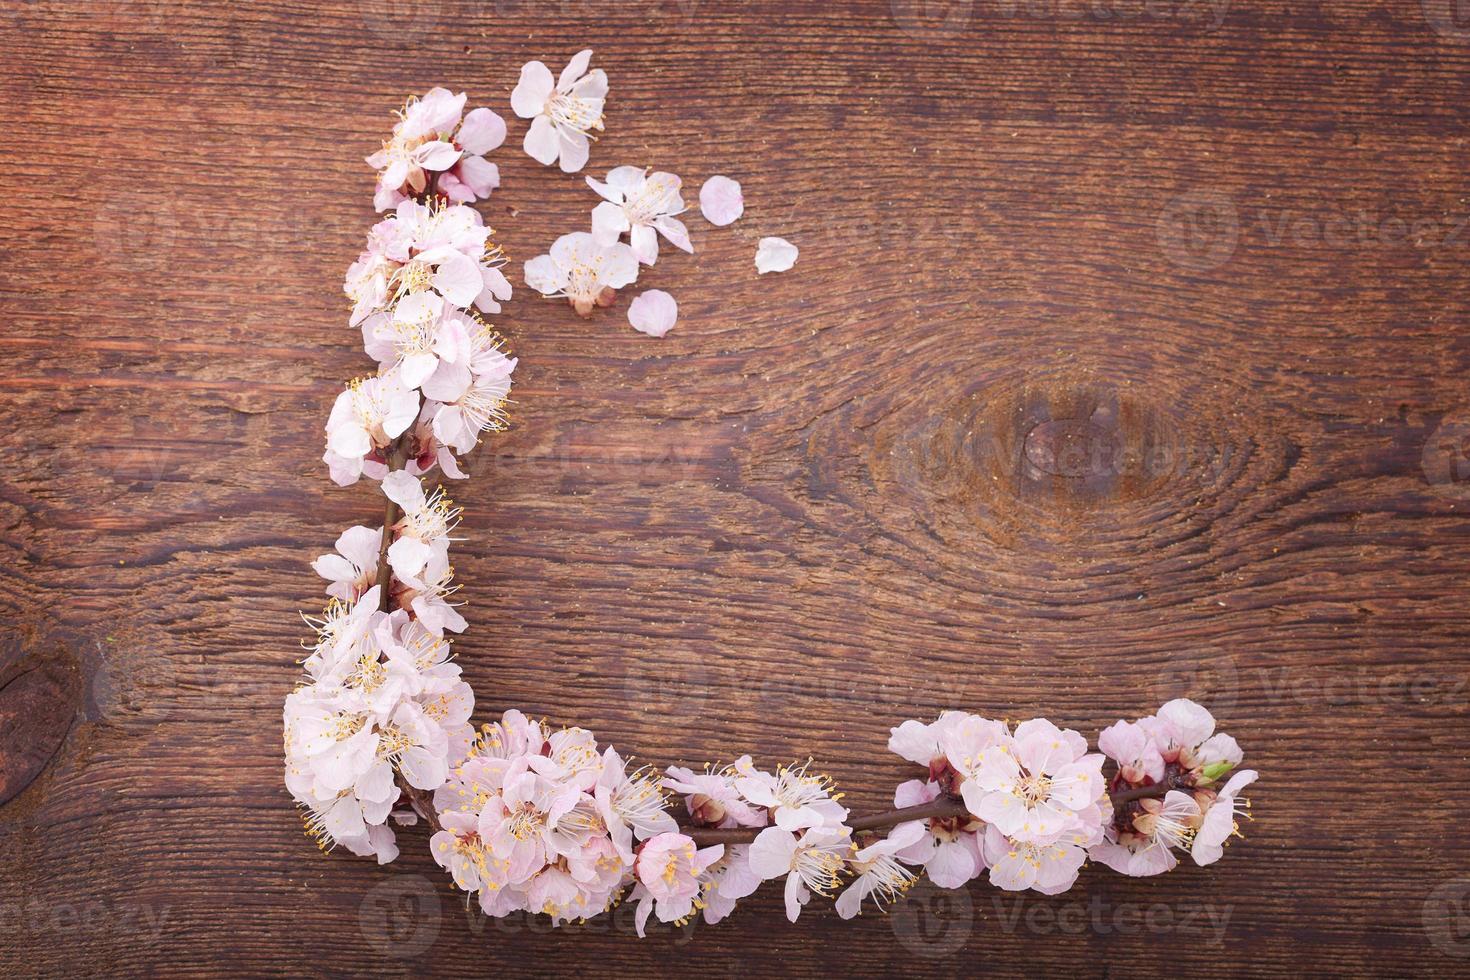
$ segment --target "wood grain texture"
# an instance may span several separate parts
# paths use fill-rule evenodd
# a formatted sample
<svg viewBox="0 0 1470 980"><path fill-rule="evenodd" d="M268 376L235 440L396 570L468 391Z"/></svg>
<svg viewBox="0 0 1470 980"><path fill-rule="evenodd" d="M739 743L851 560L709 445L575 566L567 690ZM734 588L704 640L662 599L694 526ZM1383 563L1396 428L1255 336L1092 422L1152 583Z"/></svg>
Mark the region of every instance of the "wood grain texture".
<svg viewBox="0 0 1470 980"><path fill-rule="evenodd" d="M4 277L0 275L0 605L7 637L0 671L24 660L45 670L0 674L0 764L40 771L0 812L0 971L7 975L784 975L1103 975L1462 974L1470 963L1470 821L1459 801L1470 742L1470 586L1469 194L1470 20L1448 0L873 2L271 1L228 4L11 0L0 9ZM522 61L560 62L585 45L612 77L607 128L588 173L631 162L743 181L748 211L728 230L692 221L697 254L664 258L641 283L676 293L682 319L661 342L628 329L624 303L589 322L521 293L497 322L520 356L512 429L473 459L457 568L471 606L459 656L486 718L511 705L585 727L646 762L692 764L749 750L768 764L812 754L865 810L880 807L907 769L883 750L889 726L951 706L1019 719L1039 712L1088 733L1183 693L1205 699L1262 772L1250 834L1218 866L1140 882L1089 868L1074 893L1052 899L919 888L894 915L841 923L827 906L789 927L770 888L721 926L632 937L630 909L576 930L468 914L412 829L393 867L315 852L281 784L279 714L319 585L307 562L379 509L371 486L334 489L319 462L324 416L341 380L367 370L338 289L371 221L369 153L404 95L444 82L503 113ZM518 262L588 220L591 192L521 154L515 120L487 215ZM802 248L792 273L756 278L755 240L774 233Z"/></svg>

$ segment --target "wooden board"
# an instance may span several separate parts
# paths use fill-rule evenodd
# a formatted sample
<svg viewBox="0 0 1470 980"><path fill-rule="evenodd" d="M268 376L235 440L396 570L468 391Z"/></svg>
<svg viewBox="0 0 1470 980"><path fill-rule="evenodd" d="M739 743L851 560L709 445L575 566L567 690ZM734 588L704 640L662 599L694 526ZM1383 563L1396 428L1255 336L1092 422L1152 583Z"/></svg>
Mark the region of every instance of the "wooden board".
<svg viewBox="0 0 1470 980"><path fill-rule="evenodd" d="M1446 0L982 2L196 2L13 0L0 10L4 277L0 277L0 612L0 973L37 974L788 975L1450 974L1470 966L1470 824L1459 796L1469 749L1470 439L1467 144L1470 22ZM1090 734L1183 693L1205 700L1262 773L1248 834L1217 867L1138 882L1092 867L1068 896L1013 898L980 883L957 895L921 888L894 914L841 923L827 906L788 926L771 887L720 926L632 937L630 909L577 930L468 914L412 829L393 867L315 852L281 784L280 710L321 585L307 565L345 528L379 512L373 487L333 488L319 462L324 417L341 380L367 371L339 287L372 219L370 153L405 95L443 82L502 112L523 61L562 62L584 45L612 78L607 127L587 173L631 163L744 182L746 217L726 230L692 219L696 255L668 254L642 281L679 297L680 323L661 341L629 330L624 302L589 322L522 292L498 322L520 356L512 430L483 449L457 496L468 540L455 554L472 628L457 649L486 719L510 706L580 725L650 764L697 763L749 751L768 764L812 754L864 810L881 806L908 768L883 750L889 726L955 706L1016 719L1040 713ZM514 119L487 215L518 264L585 223L595 199L582 182L526 158ZM757 278L751 256L764 234L800 245L793 272Z"/></svg>

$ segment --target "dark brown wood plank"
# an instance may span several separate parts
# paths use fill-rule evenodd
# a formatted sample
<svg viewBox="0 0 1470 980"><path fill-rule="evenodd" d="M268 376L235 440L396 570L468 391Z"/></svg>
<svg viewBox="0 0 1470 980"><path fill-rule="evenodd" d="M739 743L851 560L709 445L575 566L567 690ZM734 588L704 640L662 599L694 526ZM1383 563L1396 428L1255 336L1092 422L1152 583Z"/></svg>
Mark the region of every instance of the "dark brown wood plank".
<svg viewBox="0 0 1470 980"><path fill-rule="evenodd" d="M0 746L0 793L14 767L26 786L0 807L0 967L8 975L693 973L779 975L1450 974L1465 970L1470 824L1454 796L1467 754L1470 393L1466 388L1470 199L1465 173L1470 33L1445 0L1285 2L598 2L118 3L18 0L0 11L4 256L0 290L0 599L8 663L48 665L0 687L0 724L25 744ZM340 380L368 370L340 300L340 280L371 222L368 153L404 95L443 82L504 113L521 62L561 60L586 45L611 76L608 128L587 172L630 162L743 181L748 213L728 230L693 221L697 255L666 257L642 282L677 294L682 319L661 342L631 332L619 307L587 323L522 293L497 323L520 355L513 429L483 449L458 497L470 539L455 554L472 625L458 652L486 717L511 705L584 727L651 764L815 756L862 808L879 807L906 770L883 750L889 725L956 706L1018 719L1039 712L1089 733L1183 693L1206 701L1262 772L1250 834L1219 865L1140 882L1091 868L1068 896L1016 899L980 883L957 895L920 887L893 915L843 923L827 908L787 926L772 888L720 926L633 938L630 909L578 929L468 915L412 830L392 868L315 852L280 782L280 707L319 586L307 562L376 509L372 488L335 489L319 464L322 422ZM485 212L516 261L587 221L591 193L524 157L516 120ZM801 246L792 273L756 278L750 257L767 233Z"/></svg>

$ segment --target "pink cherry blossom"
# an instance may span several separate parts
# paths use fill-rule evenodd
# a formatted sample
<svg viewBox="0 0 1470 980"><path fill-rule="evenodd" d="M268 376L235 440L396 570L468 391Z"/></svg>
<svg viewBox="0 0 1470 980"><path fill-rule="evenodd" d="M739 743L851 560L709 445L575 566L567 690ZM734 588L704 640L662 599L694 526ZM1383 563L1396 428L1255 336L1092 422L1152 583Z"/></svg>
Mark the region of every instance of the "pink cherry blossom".
<svg viewBox="0 0 1470 980"><path fill-rule="evenodd" d="M1074 732L1064 732L1043 718L1019 723L1010 741L984 749L978 765L960 787L969 812L1009 837L1033 844L1051 840L1075 828L1080 818L1106 796L1106 785L1100 772L1104 756L1086 753L1086 743Z"/></svg>
<svg viewBox="0 0 1470 980"><path fill-rule="evenodd" d="M838 897L835 906L840 918L851 919L860 913L862 902L871 896L881 910L883 903L895 901L917 880L917 876L901 864L903 852L921 841L925 834L923 822L913 821L893 826L885 839L877 840L853 853L849 859L849 868L855 876Z"/></svg>
<svg viewBox="0 0 1470 980"><path fill-rule="evenodd" d="M702 186L699 195L701 211L706 220L716 226L727 226L742 216L744 207L741 185L732 179L721 174L709 178Z"/></svg>
<svg viewBox="0 0 1470 980"><path fill-rule="evenodd" d="M706 869L703 882L703 917L706 923L715 924L732 913L738 901L754 893L763 880L750 866L750 845L737 845L726 849L724 856Z"/></svg>
<svg viewBox="0 0 1470 980"><path fill-rule="evenodd" d="M366 352L387 369L395 368L406 387L418 388L444 364L468 363L470 348L470 334L480 326L447 302L440 294L425 291L405 296L396 303L391 311L372 315L362 323Z"/></svg>
<svg viewBox="0 0 1470 980"><path fill-rule="evenodd" d="M822 826L833 827L842 825L849 812L832 797L832 782L828 777L811 773L809 763L798 766L780 767L775 775L754 768L748 756L736 761L735 767L739 775L735 783L743 799L749 803L766 809L776 826L789 831Z"/></svg>
<svg viewBox="0 0 1470 980"><path fill-rule="evenodd" d="M484 431L500 431L505 425L504 407L508 399L517 360L507 356L501 347L500 337L488 329L479 329L469 336L468 356L456 362L441 361L435 373L423 385L423 392L435 402L432 408L432 431L435 438L458 453L468 453L477 444Z"/></svg>
<svg viewBox="0 0 1470 980"><path fill-rule="evenodd" d="M487 108L478 108L461 118L466 100L464 92L456 95L443 88L434 88L422 98L408 100L389 140L366 161L380 172L374 204L380 210L391 209L412 195L423 194L428 187L430 173L439 175L438 191L455 203L467 203L486 197L499 183L498 169L482 157L503 143L506 135L504 120Z"/></svg>
<svg viewBox="0 0 1470 980"><path fill-rule="evenodd" d="M666 813L656 780L645 770L628 773L622 757L611 749L600 751L591 733L579 728L553 730L511 709L497 723L485 726L434 798L446 836L435 836L435 859L454 874L457 885L477 895L485 914L500 916L523 910L548 914L554 922L590 917L610 907L631 883L639 906L638 927L656 910L665 922L691 915L701 890L717 891L721 847L699 852ZM647 841L635 854L633 840Z"/></svg>
<svg viewBox="0 0 1470 980"><path fill-rule="evenodd" d="M1238 835L1239 825L1236 816L1249 811L1249 802L1238 798L1239 792L1259 778L1254 770L1242 770L1234 773L1212 802L1205 809L1202 821L1191 845L1191 855L1197 864L1202 866L1214 863L1223 855L1223 847L1230 836Z"/></svg>
<svg viewBox="0 0 1470 980"><path fill-rule="evenodd" d="M484 156L504 143L507 133L505 122L499 115L486 108L477 108L467 114L454 138L463 151L460 160L440 175L438 191L451 202L468 204L480 199L487 199L493 190L499 187L500 177L497 165L484 160Z"/></svg>
<svg viewBox="0 0 1470 980"><path fill-rule="evenodd" d="M420 575L436 554L447 553L450 533L457 527L461 509L454 506L439 487L426 496L420 479L403 470L386 474L382 482L383 492L402 509L402 516L393 527L394 539L386 555L394 575L407 583Z"/></svg>
<svg viewBox="0 0 1470 980"><path fill-rule="evenodd" d="M741 795L737 785L742 770L733 766L710 772L696 773L683 767L667 767L662 784L668 790L685 795L686 809L695 822L702 825L726 828L731 827L763 827L768 825L769 818L765 810L746 801ZM750 766L750 756L744 756L736 765Z"/></svg>
<svg viewBox="0 0 1470 980"><path fill-rule="evenodd" d="M1193 797L1180 791L1170 791L1161 799L1147 799L1136 802L1136 815L1131 817L1128 832L1123 834L1111 823L1107 826L1105 839L1088 849L1090 857L1122 874L1137 877L1151 876L1172 870L1178 862L1172 848L1186 847L1194 835L1200 816L1200 807Z"/></svg>
<svg viewBox="0 0 1470 980"><path fill-rule="evenodd" d="M588 72L592 49L579 51L555 81L544 63L533 60L522 67L520 79L511 96L512 107L518 117L533 120L523 142L524 151L543 165L558 163L563 172L576 173L586 164L590 151L591 130L603 131L603 109L608 88L607 75L600 69Z"/></svg>
<svg viewBox="0 0 1470 980"><path fill-rule="evenodd" d="M630 862L634 859L633 840L635 836L640 840L671 836L678 826L669 813L657 779L644 769L627 775L625 763L615 750L610 747L604 753L601 771L593 791L597 809L613 843L624 860Z"/></svg>
<svg viewBox="0 0 1470 980"><path fill-rule="evenodd" d="M511 297L511 288L500 269L504 262L503 254L488 242L492 233L474 209L461 205L427 205L406 199L370 231L367 246L347 274L343 289L354 304L350 322L356 327L378 314L388 315L395 300L431 291L450 305L464 311L472 306L486 313L500 312L500 302ZM376 348L371 352L382 362L389 355ZM371 346L373 339L365 329L365 337Z"/></svg>
<svg viewBox="0 0 1470 980"><path fill-rule="evenodd" d="M312 563L313 569L330 583L327 589L327 594L344 602L353 602L375 583L382 530L356 526L343 531L335 543L335 553L322 555Z"/></svg>
<svg viewBox="0 0 1470 980"><path fill-rule="evenodd" d="M692 914L701 889L701 877L707 868L723 857L724 847L719 845L699 850L692 839L680 833L668 832L653 836L640 847L634 867L639 886L633 897L638 901L637 928L641 938L644 934L644 926L651 910L661 922L681 922Z"/></svg>
<svg viewBox="0 0 1470 980"><path fill-rule="evenodd" d="M1047 895L1058 894L1067 890L1074 884L1087 855L1086 848L1071 843L1056 841L1042 843L1018 841L1005 835L995 826L988 826L984 838L985 858L990 867L989 881L994 885L1008 891L1031 889Z"/></svg>
<svg viewBox="0 0 1470 980"><path fill-rule="evenodd" d="M686 227L675 217L686 209L680 195L681 181L677 175L663 172L648 174L647 170L625 165L609 172L605 183L586 177L587 184L605 200L592 211L592 235L600 245L610 245L627 233L632 251L642 264L654 265L658 254L658 236L661 235L685 252L693 252Z"/></svg>
<svg viewBox="0 0 1470 980"><path fill-rule="evenodd" d="M420 409L419 394L404 385L396 373L351 382L335 401L326 426L327 451L323 458L328 463L333 481L344 486L355 483L364 471L365 461L371 456L379 455L412 424Z"/></svg>
<svg viewBox="0 0 1470 980"><path fill-rule="evenodd" d="M786 877L784 897L788 919L795 923L802 908L810 899L813 893L830 896L839 885L851 850L850 833L846 827L824 826L810 826L799 835L780 827L770 827L760 832L750 847L750 866L752 871L764 880Z"/></svg>
<svg viewBox="0 0 1470 980"><path fill-rule="evenodd" d="M922 866L935 884L942 888L958 888L977 877L986 869L981 842L984 824L970 815L958 817L929 819L920 824L923 834L895 856L905 863ZM941 797L944 793L937 783L913 780L900 785L895 792L894 806L903 808L927 804Z"/></svg>
<svg viewBox="0 0 1470 980"><path fill-rule="evenodd" d="M580 316L589 317L597 305L609 305L616 290L634 282L638 274L638 261L627 244L599 245L590 233L578 232L561 236L553 245L549 253L525 262L526 284L548 298L566 298Z"/></svg>
<svg viewBox="0 0 1470 980"><path fill-rule="evenodd" d="M1135 783L1143 783L1145 779L1156 782L1163 778L1165 766L1163 757L1158 745L1147 728L1140 724L1119 721L1099 734L1098 745L1103 754L1117 763L1129 781Z"/></svg>
<svg viewBox="0 0 1470 980"><path fill-rule="evenodd" d="M418 575L402 579L402 590L395 598L400 606L410 609L417 620L436 637L442 637L445 631L463 632L469 625L450 600L459 589L452 584L453 576L446 549L432 549L422 570Z"/></svg>

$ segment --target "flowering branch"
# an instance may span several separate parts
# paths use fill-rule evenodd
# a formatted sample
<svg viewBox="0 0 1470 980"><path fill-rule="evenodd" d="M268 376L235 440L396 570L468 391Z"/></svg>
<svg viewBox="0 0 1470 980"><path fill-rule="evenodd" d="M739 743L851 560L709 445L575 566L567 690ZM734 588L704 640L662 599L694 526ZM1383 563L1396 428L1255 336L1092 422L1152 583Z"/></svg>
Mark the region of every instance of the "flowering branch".
<svg viewBox="0 0 1470 980"><path fill-rule="evenodd" d="M848 820L845 825L854 832L877 830L912 821L963 818L969 819L971 815L962 799L946 795L930 803L920 804ZM760 832L760 828L739 827L727 828L695 827L685 832L698 846L747 844L753 842ZM1174 787L1167 783L1159 783L1109 793L1113 806L1147 798L1161 798Z"/></svg>
<svg viewBox="0 0 1470 980"><path fill-rule="evenodd" d="M622 757L581 727L555 729L512 708L475 731L473 693L451 656L451 636L465 630L448 555L461 510L421 479L437 466L446 478L464 479L459 463L487 431L499 431L515 364L477 313L499 313L512 288L499 269L505 260L472 203L498 186L498 171L482 157L506 138L503 121L487 108L464 113L465 96L438 88L406 105L389 141L368 161L379 170L376 206L393 211L374 226L344 285L376 375L350 382L331 408L324 459L335 483L377 480L385 497L382 528L352 527L314 564L332 601L310 623L318 633L300 685L285 699L285 781L315 841L387 863L399 855L392 824L426 821L432 858L493 917L526 910L563 922L595 917L627 897L642 936L647 919L719 921L765 880L783 879L787 916L794 921L813 895L835 896L838 915L852 918L870 897L881 907L924 876L943 888L959 888L984 874L998 888L1056 894L1071 887L1088 859L1132 876L1168 872L1185 852L1200 866L1215 862L1250 804L1237 796L1257 775L1238 768L1244 753L1202 706L1181 698L1134 722L1118 722L1099 734L1095 753L1084 736L1038 717L1012 725L957 710L892 728L887 747L926 774L896 786L893 810L855 818L810 763L764 771L747 755L722 768L629 771ZM571 234L526 266L527 284L588 314L655 257L658 235L688 250L677 177L625 167L611 171L589 234ZM511 102L519 115L533 120L525 149L538 159L575 172L586 162L588 128L600 129L606 79L583 51L555 82L543 64L528 64ZM672 326L674 309L629 310L634 326L657 335ZM761 272L790 268L795 249L789 255L756 259ZM684 829L671 810L670 794L683 799Z"/></svg>

